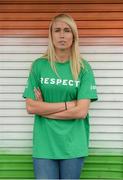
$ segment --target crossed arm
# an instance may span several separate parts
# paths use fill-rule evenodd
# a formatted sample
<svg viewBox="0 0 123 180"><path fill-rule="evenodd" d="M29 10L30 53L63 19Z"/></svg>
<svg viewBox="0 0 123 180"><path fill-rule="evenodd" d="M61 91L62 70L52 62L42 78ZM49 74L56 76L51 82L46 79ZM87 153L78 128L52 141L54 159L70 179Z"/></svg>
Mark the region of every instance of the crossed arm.
<svg viewBox="0 0 123 180"><path fill-rule="evenodd" d="M68 120L81 118L85 118L88 112L89 107L90 103L90 101L89 99L85 99L72 101L68 101L67 104L67 111L65 108L65 104L64 102L58 103L52 103L44 102L42 96L41 91L38 89L33 90L35 91L36 100L34 100L27 98L26 101L26 108L28 113L31 114L37 114L41 116L46 117L50 119L56 119L63 120L68 119Z"/></svg>

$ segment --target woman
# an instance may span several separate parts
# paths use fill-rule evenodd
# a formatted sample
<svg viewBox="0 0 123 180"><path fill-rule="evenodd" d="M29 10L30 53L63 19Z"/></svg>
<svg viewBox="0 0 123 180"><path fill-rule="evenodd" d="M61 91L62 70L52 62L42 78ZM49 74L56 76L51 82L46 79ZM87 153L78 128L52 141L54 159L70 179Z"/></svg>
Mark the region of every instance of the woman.
<svg viewBox="0 0 123 180"><path fill-rule="evenodd" d="M97 100L97 96L95 82L92 70L88 62L82 59L80 55L78 41L78 34L77 27L72 17L66 14L59 14L52 19L49 28L49 40L47 52L42 57L37 59L33 62L26 87L23 96L26 100L26 109L29 114L35 114L33 137L33 155L34 171L36 179L79 179L84 162L85 157L88 155L89 127L89 119L88 110L91 101Z"/></svg>

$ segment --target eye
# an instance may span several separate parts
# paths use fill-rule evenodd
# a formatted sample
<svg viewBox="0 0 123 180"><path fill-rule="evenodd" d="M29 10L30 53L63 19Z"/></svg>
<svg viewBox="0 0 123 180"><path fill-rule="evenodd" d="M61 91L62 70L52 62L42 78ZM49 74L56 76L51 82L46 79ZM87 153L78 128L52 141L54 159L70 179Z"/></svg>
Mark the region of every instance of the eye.
<svg viewBox="0 0 123 180"><path fill-rule="evenodd" d="M66 29L65 27L64 32L71 32L71 29L67 28Z"/></svg>
<svg viewBox="0 0 123 180"><path fill-rule="evenodd" d="M54 29L54 32L59 32L61 30L59 29Z"/></svg>

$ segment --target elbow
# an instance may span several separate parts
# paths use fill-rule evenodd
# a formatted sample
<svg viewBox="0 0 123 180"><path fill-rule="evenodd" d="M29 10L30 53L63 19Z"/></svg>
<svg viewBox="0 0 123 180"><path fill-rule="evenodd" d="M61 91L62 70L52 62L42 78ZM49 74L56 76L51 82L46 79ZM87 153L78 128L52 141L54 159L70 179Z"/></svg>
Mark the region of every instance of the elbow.
<svg viewBox="0 0 123 180"><path fill-rule="evenodd" d="M33 114L31 106L27 105L26 104L26 109L28 114Z"/></svg>
<svg viewBox="0 0 123 180"><path fill-rule="evenodd" d="M85 119L87 115L87 111L82 111L78 113L77 116L78 119Z"/></svg>
<svg viewBox="0 0 123 180"><path fill-rule="evenodd" d="M33 109L30 103L30 99L27 99L26 102L26 109L28 114L33 114Z"/></svg>

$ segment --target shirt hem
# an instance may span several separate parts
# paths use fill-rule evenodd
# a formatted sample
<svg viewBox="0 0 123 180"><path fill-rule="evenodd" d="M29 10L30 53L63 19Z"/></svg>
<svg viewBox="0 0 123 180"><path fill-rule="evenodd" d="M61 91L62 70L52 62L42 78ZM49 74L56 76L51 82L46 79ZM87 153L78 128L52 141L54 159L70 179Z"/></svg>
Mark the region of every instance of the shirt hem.
<svg viewBox="0 0 123 180"><path fill-rule="evenodd" d="M32 155L33 158L37 158L50 159L69 159L83 157L87 157L89 155L87 154L82 154L78 155L70 156L65 156L61 158L61 157L45 156L37 155Z"/></svg>

